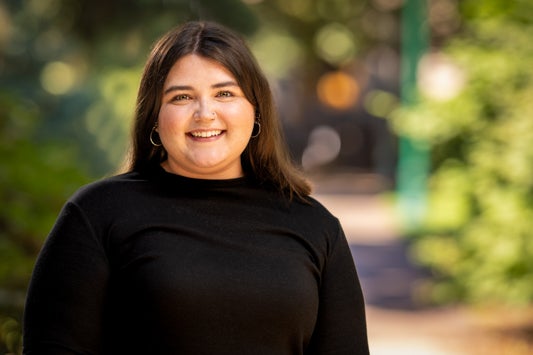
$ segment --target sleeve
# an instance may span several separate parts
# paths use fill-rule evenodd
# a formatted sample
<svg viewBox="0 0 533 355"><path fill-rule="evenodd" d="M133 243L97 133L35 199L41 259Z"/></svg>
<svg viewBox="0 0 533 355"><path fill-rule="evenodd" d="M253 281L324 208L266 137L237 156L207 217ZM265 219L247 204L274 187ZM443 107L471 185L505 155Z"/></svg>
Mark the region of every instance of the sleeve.
<svg viewBox="0 0 533 355"><path fill-rule="evenodd" d="M37 259L29 286L24 314L23 354L30 355L97 354L101 353L103 314L109 270L106 256L102 246L84 213L74 203L67 203L60 214Z"/></svg>
<svg viewBox="0 0 533 355"><path fill-rule="evenodd" d="M339 223L339 230L336 240L330 247L327 260L322 273L319 298L319 307L317 321L307 354L316 354L325 355L329 354L346 355L369 355L364 299L351 252L344 233Z"/></svg>

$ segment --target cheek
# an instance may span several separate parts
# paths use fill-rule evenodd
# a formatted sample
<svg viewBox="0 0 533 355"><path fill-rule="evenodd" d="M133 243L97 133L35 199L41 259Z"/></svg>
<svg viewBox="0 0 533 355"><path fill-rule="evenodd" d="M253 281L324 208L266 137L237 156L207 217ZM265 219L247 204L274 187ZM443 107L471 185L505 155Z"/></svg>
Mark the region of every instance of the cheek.
<svg viewBox="0 0 533 355"><path fill-rule="evenodd" d="M237 132L239 133L239 138L242 140L246 140L247 142L250 138L254 127L254 122L252 118L242 118L239 122L234 125L239 127L238 128Z"/></svg>
<svg viewBox="0 0 533 355"><path fill-rule="evenodd" d="M166 126L168 123L170 116L169 112L170 110L164 106L162 106L159 112L157 123L159 128Z"/></svg>
<svg viewBox="0 0 533 355"><path fill-rule="evenodd" d="M159 133L162 134L178 131L180 130L180 126L182 126L184 121L184 114L178 110L174 107L163 106L161 109L158 116L158 121Z"/></svg>
<svg viewBox="0 0 533 355"><path fill-rule="evenodd" d="M251 133L253 129L255 117L254 119L254 112L253 107L236 107L231 110L226 111L228 117L232 118L232 124L240 129L244 134Z"/></svg>

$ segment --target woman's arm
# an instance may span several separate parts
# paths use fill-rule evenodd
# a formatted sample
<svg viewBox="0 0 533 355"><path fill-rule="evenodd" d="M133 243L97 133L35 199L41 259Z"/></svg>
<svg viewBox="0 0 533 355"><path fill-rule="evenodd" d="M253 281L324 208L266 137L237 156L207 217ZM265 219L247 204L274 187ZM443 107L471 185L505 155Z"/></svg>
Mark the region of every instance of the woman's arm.
<svg viewBox="0 0 533 355"><path fill-rule="evenodd" d="M327 260L322 275L320 289L319 309L316 326L306 354L317 354L324 355L328 354L347 355L368 355L369 351L367 335L364 300L360 284L351 253L343 231L339 224L339 232L335 241L330 247Z"/></svg>
<svg viewBox="0 0 533 355"><path fill-rule="evenodd" d="M56 355L69 354L101 354L103 315L109 273L107 259L101 243L83 212L74 203L68 203L61 212L37 259L28 291L24 315L24 354L52 354Z"/></svg>

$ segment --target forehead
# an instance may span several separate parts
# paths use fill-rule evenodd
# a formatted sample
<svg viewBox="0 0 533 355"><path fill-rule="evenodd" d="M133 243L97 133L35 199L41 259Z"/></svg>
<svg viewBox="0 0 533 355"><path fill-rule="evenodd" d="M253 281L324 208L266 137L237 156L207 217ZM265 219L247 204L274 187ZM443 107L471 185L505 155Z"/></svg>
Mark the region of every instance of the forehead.
<svg viewBox="0 0 533 355"><path fill-rule="evenodd" d="M193 81L216 81L222 79L235 81L236 79L229 69L219 62L212 59L193 54L189 54L177 60L173 65L168 73L166 82L171 81L182 81L186 80Z"/></svg>

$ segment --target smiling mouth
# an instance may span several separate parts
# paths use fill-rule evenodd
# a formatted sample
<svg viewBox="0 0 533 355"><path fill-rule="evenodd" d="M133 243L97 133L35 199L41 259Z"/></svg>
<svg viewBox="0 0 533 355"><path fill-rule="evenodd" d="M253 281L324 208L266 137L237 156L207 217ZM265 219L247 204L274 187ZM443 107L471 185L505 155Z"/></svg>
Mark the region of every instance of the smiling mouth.
<svg viewBox="0 0 533 355"><path fill-rule="evenodd" d="M209 138L218 136L222 134L224 132L221 130L212 130L208 131L195 131L189 132L189 135L195 138Z"/></svg>

